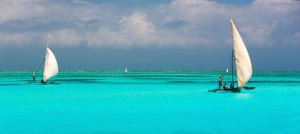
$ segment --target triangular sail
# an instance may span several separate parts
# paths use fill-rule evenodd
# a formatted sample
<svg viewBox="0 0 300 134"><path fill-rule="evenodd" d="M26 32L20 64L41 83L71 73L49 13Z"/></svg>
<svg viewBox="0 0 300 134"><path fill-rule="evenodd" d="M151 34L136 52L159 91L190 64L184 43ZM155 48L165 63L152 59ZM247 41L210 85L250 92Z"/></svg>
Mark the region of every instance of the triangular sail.
<svg viewBox="0 0 300 134"><path fill-rule="evenodd" d="M48 46L47 44L45 59L44 63L44 67L43 80L45 82L49 79L54 76L58 73L58 66L55 56Z"/></svg>
<svg viewBox="0 0 300 134"><path fill-rule="evenodd" d="M230 20L232 29L233 47L235 59L236 69L238 86L239 88L245 85L251 77L252 75L252 67L249 55L245 45L241 37L232 20L231 18Z"/></svg>

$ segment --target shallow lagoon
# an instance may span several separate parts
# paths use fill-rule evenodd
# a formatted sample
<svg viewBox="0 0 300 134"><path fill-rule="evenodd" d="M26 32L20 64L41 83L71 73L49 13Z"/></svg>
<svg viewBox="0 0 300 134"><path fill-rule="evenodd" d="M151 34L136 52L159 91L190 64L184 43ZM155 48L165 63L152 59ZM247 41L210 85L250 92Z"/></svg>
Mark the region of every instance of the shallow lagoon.
<svg viewBox="0 0 300 134"><path fill-rule="evenodd" d="M2 72L0 75L0 132L3 134L80 134L207 134L228 133L232 134L249 133L300 133L300 72L262 72L254 74L247 86L255 86L256 90L244 90L240 93L233 93L225 92L215 93L207 92L207 90L217 88L218 75L225 75L224 80L230 81L230 74L218 72L131 72L127 73L117 72L63 72L51 80L61 84L51 84L47 85L35 84L28 84L31 79L32 72ZM41 79L40 75L37 79Z"/></svg>

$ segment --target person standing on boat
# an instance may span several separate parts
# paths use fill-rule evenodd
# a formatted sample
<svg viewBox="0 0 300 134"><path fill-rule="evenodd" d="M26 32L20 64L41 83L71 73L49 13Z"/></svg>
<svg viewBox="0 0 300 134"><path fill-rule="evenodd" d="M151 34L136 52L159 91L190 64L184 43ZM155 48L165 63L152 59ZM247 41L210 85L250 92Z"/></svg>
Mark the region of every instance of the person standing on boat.
<svg viewBox="0 0 300 134"><path fill-rule="evenodd" d="M221 89L223 84L222 83L222 77L220 76L218 80L219 82L219 89Z"/></svg>
<svg viewBox="0 0 300 134"><path fill-rule="evenodd" d="M234 89L234 82L231 82L230 89Z"/></svg>
<svg viewBox="0 0 300 134"><path fill-rule="evenodd" d="M36 73L34 71L32 77L33 77L33 81L35 81Z"/></svg>

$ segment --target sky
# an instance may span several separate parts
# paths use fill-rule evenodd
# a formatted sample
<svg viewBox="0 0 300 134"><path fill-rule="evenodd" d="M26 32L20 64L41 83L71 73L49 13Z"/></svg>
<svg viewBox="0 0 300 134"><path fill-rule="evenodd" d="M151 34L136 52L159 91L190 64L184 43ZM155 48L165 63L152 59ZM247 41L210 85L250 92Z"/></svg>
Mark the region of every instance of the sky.
<svg viewBox="0 0 300 134"><path fill-rule="evenodd" d="M300 1L295 0L177 0L59 0L0 0L0 71L35 71L42 70L46 44L48 35L50 35L50 47L55 54L61 71L119 71L127 67L129 71L223 71L230 66L232 43L231 31L228 17L232 18L244 41L249 53L254 71L300 71Z"/></svg>

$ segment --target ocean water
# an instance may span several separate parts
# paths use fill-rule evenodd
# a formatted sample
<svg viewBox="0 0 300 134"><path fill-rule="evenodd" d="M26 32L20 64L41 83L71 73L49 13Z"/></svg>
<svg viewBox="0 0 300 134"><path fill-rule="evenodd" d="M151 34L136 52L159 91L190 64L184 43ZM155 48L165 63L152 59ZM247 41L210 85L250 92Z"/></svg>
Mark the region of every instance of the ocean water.
<svg viewBox="0 0 300 134"><path fill-rule="evenodd" d="M127 73L119 72L62 72L50 80L61 83L44 85L36 83L28 84L31 79L32 72L0 72L0 133L3 134L217 134L221 133L228 134L251 134L255 133L270 134L300 134L300 72L264 72L254 73L250 81L247 85L257 87L253 90L242 90L241 93L221 92L213 93L206 91L217 88L218 84L218 77L224 74L224 81L230 81L230 74L219 72L131 72ZM40 72L37 79L41 79Z"/></svg>

